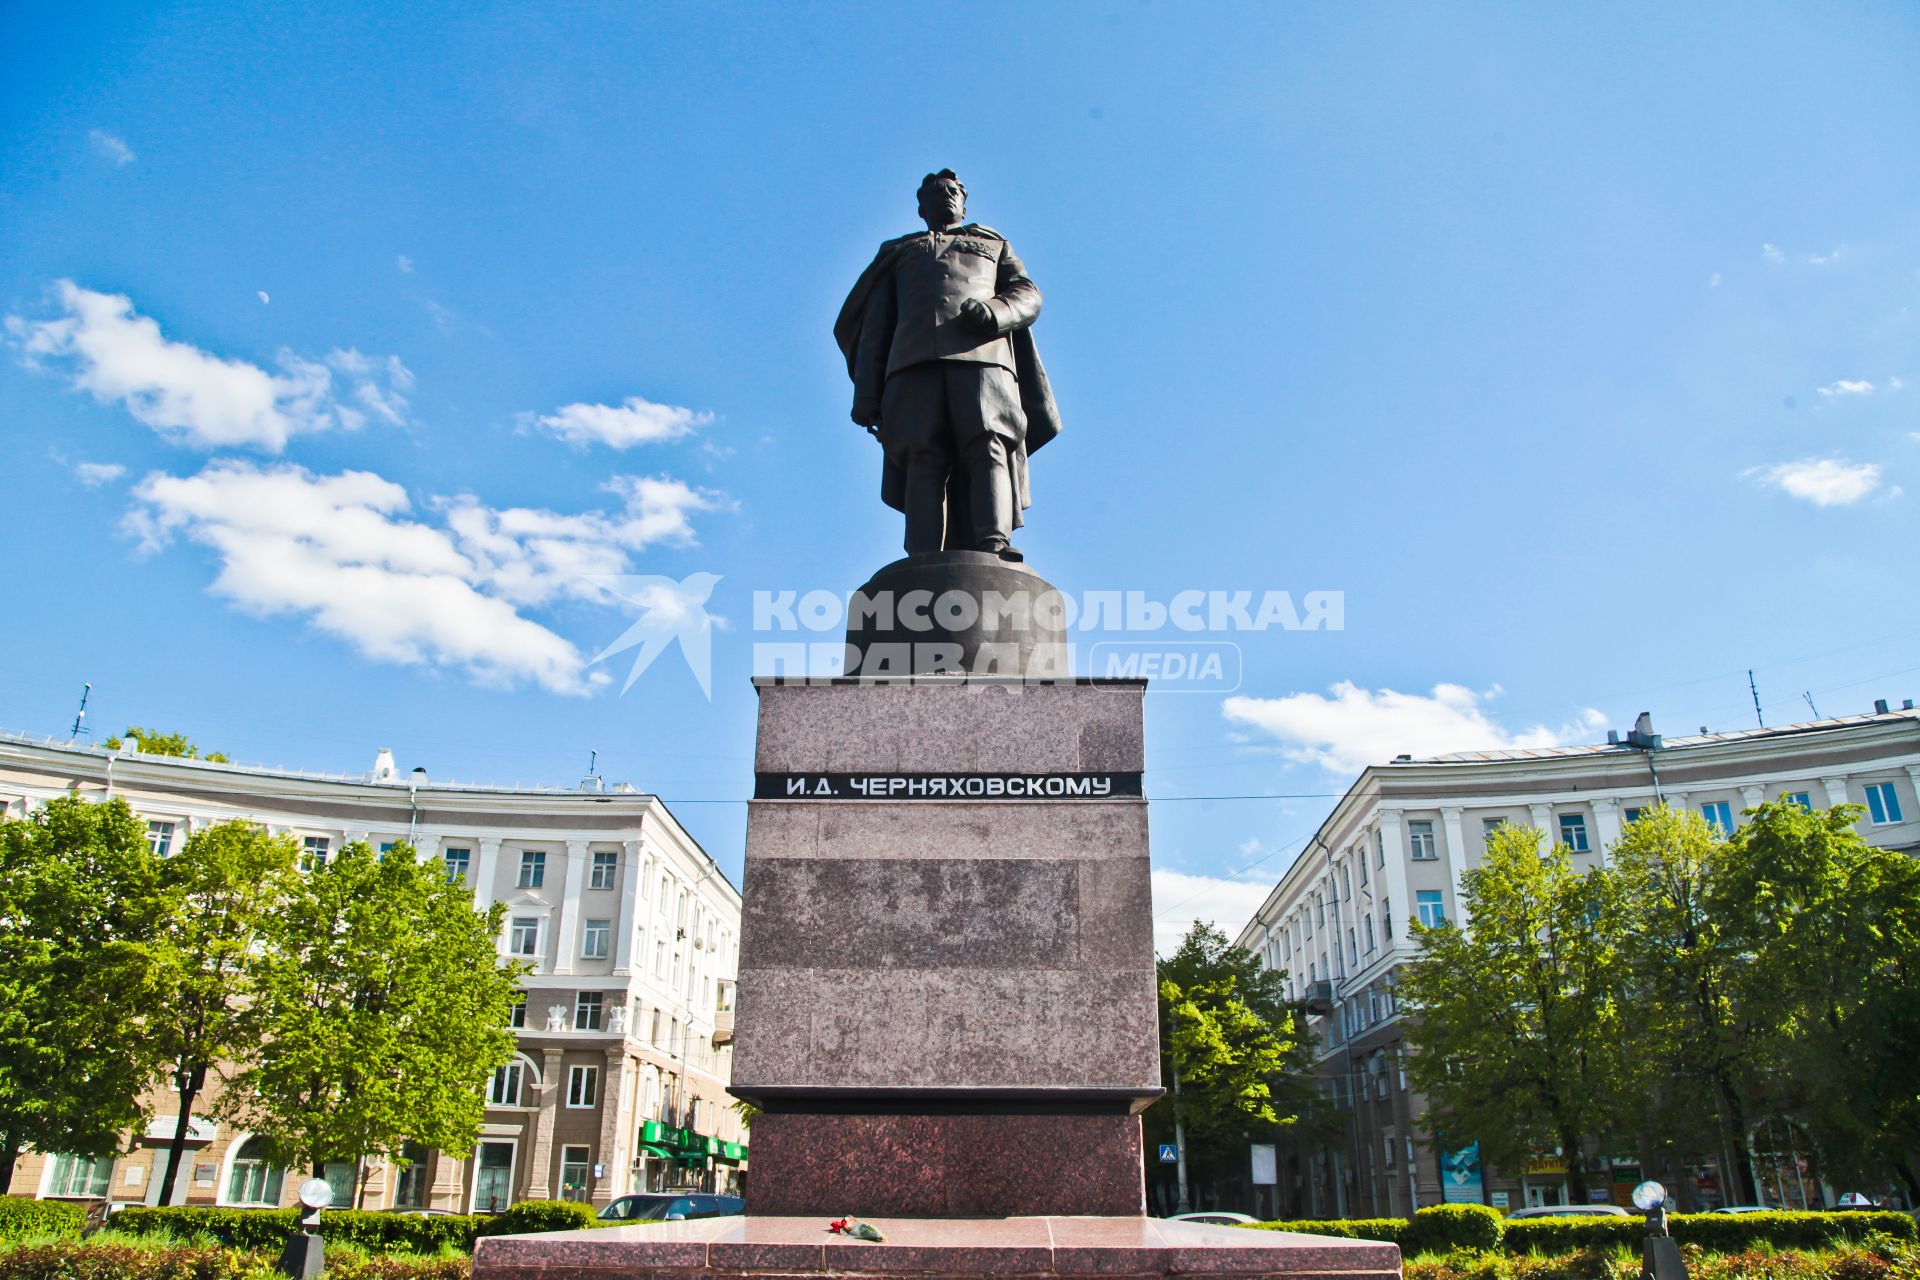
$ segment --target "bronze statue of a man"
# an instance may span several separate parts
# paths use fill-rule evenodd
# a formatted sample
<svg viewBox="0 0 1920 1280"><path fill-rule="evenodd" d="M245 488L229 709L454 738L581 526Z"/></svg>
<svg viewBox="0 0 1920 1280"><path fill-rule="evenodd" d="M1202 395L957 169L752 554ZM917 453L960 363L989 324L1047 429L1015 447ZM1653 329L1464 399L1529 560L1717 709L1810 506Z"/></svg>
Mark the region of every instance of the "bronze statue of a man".
<svg viewBox="0 0 1920 1280"><path fill-rule="evenodd" d="M977 550L1019 560L1009 541L1028 504L1027 457L1059 432L1058 411L1029 329L1041 310L1041 295L1004 237L986 226L965 222L965 189L951 169L927 175L918 190L919 210L928 230L887 241L854 286L833 328L854 385L852 420L875 433L886 454L881 497L906 516L906 551Z"/></svg>

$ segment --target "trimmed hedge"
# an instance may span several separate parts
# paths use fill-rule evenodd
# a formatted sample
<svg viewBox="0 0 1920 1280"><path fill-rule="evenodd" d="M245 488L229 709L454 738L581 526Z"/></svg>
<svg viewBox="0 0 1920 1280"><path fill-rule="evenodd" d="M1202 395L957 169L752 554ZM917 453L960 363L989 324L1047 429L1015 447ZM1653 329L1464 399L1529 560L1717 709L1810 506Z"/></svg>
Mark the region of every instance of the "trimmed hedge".
<svg viewBox="0 0 1920 1280"><path fill-rule="evenodd" d="M0 1250L0 1280L280 1280L273 1253L210 1247L145 1245L60 1243L53 1245ZM325 1280L471 1280L471 1260L464 1257L418 1261L328 1253Z"/></svg>
<svg viewBox="0 0 1920 1280"><path fill-rule="evenodd" d="M476 1234L484 1236L535 1233L593 1228L599 1225L593 1210L587 1204L561 1200L536 1200L517 1203L482 1223Z"/></svg>
<svg viewBox="0 0 1920 1280"><path fill-rule="evenodd" d="M237 1209L200 1206L127 1207L111 1217L113 1228L134 1234L185 1237L205 1233L233 1248L279 1251L298 1227L299 1209ZM479 1226L486 1219L463 1215L422 1216L359 1210L327 1210L321 1214L321 1235L327 1241L349 1244L373 1253L395 1252L432 1254L445 1245L469 1252Z"/></svg>
<svg viewBox="0 0 1920 1280"><path fill-rule="evenodd" d="M1412 1220L1400 1218L1281 1221L1255 1224L1262 1229L1297 1232L1394 1243L1407 1255L1424 1252L1446 1252L1457 1249L1498 1250L1501 1242L1501 1215L1485 1205L1451 1204L1426 1207L1417 1211Z"/></svg>
<svg viewBox="0 0 1920 1280"><path fill-rule="evenodd" d="M1737 1253L1763 1245L1777 1249L1819 1249L1858 1241L1877 1231L1904 1240L1916 1239L1916 1221L1901 1212L1804 1212L1774 1211L1739 1214L1690 1214L1669 1216L1670 1233L1677 1241L1720 1253ZM1633 1214L1625 1217L1537 1218L1503 1223L1502 1244L1508 1253L1554 1253L1618 1245L1637 1245L1646 1233L1645 1219Z"/></svg>
<svg viewBox="0 0 1920 1280"><path fill-rule="evenodd" d="M0 1196L0 1240L12 1240L41 1235L79 1236L85 1225L85 1211L81 1206L63 1201L38 1200L20 1196Z"/></svg>
<svg viewBox="0 0 1920 1280"><path fill-rule="evenodd" d="M1401 1218L1279 1221L1256 1224L1260 1228L1396 1243L1407 1256L1456 1250L1503 1251L1509 1254L1557 1254L1622 1246L1636 1247L1646 1234L1645 1220L1637 1215L1504 1220L1497 1211L1482 1205L1441 1205L1420 1209L1411 1221ZM1876 1232L1909 1242L1919 1235L1914 1217L1898 1212L1777 1212L1673 1215L1668 1219L1674 1239L1715 1253L1736 1253L1760 1247L1779 1249L1822 1249L1857 1242Z"/></svg>

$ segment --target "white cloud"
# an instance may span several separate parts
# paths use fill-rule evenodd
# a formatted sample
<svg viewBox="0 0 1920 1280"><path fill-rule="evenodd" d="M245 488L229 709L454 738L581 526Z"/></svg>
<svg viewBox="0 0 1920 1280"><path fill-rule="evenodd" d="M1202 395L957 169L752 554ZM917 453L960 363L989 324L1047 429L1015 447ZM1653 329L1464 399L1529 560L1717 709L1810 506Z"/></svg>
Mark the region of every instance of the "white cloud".
<svg viewBox="0 0 1920 1280"><path fill-rule="evenodd" d="M1164 869L1153 869L1150 874L1154 913L1154 942L1157 955L1170 956L1197 920L1214 925L1232 940L1256 912L1272 888L1274 876L1266 876L1257 881L1242 881L1190 874Z"/></svg>
<svg viewBox="0 0 1920 1280"><path fill-rule="evenodd" d="M403 254L396 257L396 269L403 274L412 274L414 270L413 259Z"/></svg>
<svg viewBox="0 0 1920 1280"><path fill-rule="evenodd" d="M62 279L54 290L63 315L34 323L17 316L7 316L6 327L32 368L61 367L74 385L102 403L114 403L169 440L199 448L252 447L279 453L292 435L335 429L357 430L371 416L394 425L403 422L413 377L397 357L369 357L350 349L335 349L316 362L282 350L277 374L245 361L215 356L189 344L166 339L154 319L136 313L129 297L90 291Z"/></svg>
<svg viewBox="0 0 1920 1280"><path fill-rule="evenodd" d="M643 483L623 476L610 486L625 499L625 510L567 515L527 508L489 509L470 496L428 504L441 522L416 517L404 488L368 471L319 476L295 465L216 461L194 476L151 473L137 487L127 526L150 552L179 537L211 549L220 565L210 589L250 614L296 616L375 661L456 669L481 682L508 685L530 682L557 693L579 693L609 680L604 673L586 671L586 657L572 643L522 611L566 597L615 604L616 599L580 575L630 571L630 553L657 542L691 537L686 513L720 505L717 495L698 493L665 479ZM663 502L678 518L662 521Z"/></svg>
<svg viewBox="0 0 1920 1280"><path fill-rule="evenodd" d="M96 152L117 166L123 167L135 161L137 157L123 139L102 130L95 129L89 132L89 139Z"/></svg>
<svg viewBox="0 0 1920 1280"><path fill-rule="evenodd" d="M563 406L552 413L523 419L530 425L580 447L596 442L620 450L641 444L671 441L684 437L712 421L712 413L653 403L634 395L618 405L577 403Z"/></svg>
<svg viewBox="0 0 1920 1280"><path fill-rule="evenodd" d="M1709 277L1708 284L1708 288L1719 288L1723 282L1723 276L1719 273L1714 273Z"/></svg>
<svg viewBox="0 0 1920 1280"><path fill-rule="evenodd" d="M1837 458L1809 459L1749 469L1744 475L1792 496L1822 507L1850 505L1869 496L1881 483L1881 466L1869 463L1856 464Z"/></svg>
<svg viewBox="0 0 1920 1280"><path fill-rule="evenodd" d="M1303 692L1270 699L1236 696L1226 699L1222 709L1228 720L1265 731L1280 742L1286 758L1316 765L1336 774L1354 774L1370 764L1385 764L1401 753L1421 757L1453 752L1554 746L1592 738L1606 723L1598 711L1586 708L1575 722L1557 729L1537 725L1513 734L1488 718L1483 703L1499 695L1497 686L1482 693L1457 684L1437 684L1430 695L1405 694L1389 689L1371 691L1341 680L1325 694Z"/></svg>
<svg viewBox="0 0 1920 1280"><path fill-rule="evenodd" d="M1785 256L1778 247L1770 243L1764 243L1761 248L1762 257L1767 261L1777 263L1785 261Z"/></svg>
<svg viewBox="0 0 1920 1280"><path fill-rule="evenodd" d="M99 463L82 461L74 464L73 469L80 482L88 487L96 487L119 480L126 474L126 467L116 463Z"/></svg>
<svg viewBox="0 0 1920 1280"><path fill-rule="evenodd" d="M1844 246L1837 246L1827 254L1809 254L1807 260L1811 265L1824 265L1839 260L1845 252Z"/></svg>
<svg viewBox="0 0 1920 1280"><path fill-rule="evenodd" d="M1843 379L1822 387L1818 388L1818 394L1829 399L1851 396L1862 396L1870 394L1875 390L1874 384L1867 380L1849 380Z"/></svg>
<svg viewBox="0 0 1920 1280"><path fill-rule="evenodd" d="M262 304L266 304L270 303L270 298L267 292L263 291L256 291L256 295L258 299Z"/></svg>

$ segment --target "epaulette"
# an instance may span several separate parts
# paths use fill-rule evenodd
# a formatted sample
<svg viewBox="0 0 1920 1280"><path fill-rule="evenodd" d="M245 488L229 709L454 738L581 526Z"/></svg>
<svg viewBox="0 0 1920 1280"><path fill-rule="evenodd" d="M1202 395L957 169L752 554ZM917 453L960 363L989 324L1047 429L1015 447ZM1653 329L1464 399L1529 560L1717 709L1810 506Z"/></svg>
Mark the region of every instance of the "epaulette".
<svg viewBox="0 0 1920 1280"><path fill-rule="evenodd" d="M991 227L975 223L970 223L963 226L960 230L967 233L988 237L1005 242L1006 238Z"/></svg>

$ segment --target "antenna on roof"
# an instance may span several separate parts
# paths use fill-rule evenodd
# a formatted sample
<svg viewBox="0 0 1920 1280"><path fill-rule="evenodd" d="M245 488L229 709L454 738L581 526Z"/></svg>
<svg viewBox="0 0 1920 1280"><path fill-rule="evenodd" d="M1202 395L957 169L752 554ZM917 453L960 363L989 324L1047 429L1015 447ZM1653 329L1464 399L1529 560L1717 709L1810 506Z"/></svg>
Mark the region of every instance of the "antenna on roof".
<svg viewBox="0 0 1920 1280"><path fill-rule="evenodd" d="M590 749L590 760L588 773L590 777L597 772L597 749Z"/></svg>
<svg viewBox="0 0 1920 1280"><path fill-rule="evenodd" d="M1802 694L1816 720L1821 717L1811 696L1810 691L1807 691Z"/></svg>
<svg viewBox="0 0 1920 1280"><path fill-rule="evenodd" d="M83 691L70 732L70 740L77 740L83 732L91 732L85 728L83 723L91 687L90 682L83 685Z"/></svg>
<svg viewBox="0 0 1920 1280"><path fill-rule="evenodd" d="M1753 669L1748 670L1750 689L1757 721L1761 729L1765 727L1764 717L1762 712Z"/></svg>

